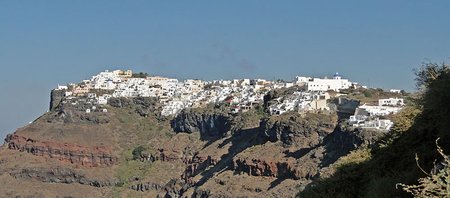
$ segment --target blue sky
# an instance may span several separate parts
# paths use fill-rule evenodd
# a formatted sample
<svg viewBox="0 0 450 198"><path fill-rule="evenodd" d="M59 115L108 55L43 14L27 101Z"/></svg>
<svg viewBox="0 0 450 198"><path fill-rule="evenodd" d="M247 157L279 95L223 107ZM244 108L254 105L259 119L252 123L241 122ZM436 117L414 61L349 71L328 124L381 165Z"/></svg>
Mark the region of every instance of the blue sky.
<svg viewBox="0 0 450 198"><path fill-rule="evenodd" d="M0 95L0 137L12 132L45 112L48 107L50 90L60 83L77 82L105 69L129 68L138 71L179 78L219 79L242 78L291 79L296 75L318 76L331 75L337 71L351 80L377 87L414 90L413 74L412 69L429 60L439 62L448 61L450 54L450 1L312 1L239 0L225 1L188 0L178 1L83 1L12 1L0 0L0 64L1 68Z"/></svg>

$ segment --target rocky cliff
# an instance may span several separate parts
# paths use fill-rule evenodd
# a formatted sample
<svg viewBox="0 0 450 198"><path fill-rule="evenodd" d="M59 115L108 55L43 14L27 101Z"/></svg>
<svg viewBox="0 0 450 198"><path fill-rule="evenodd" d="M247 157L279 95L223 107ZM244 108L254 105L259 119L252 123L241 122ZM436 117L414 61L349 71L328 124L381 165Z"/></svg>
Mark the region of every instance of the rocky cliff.
<svg viewBox="0 0 450 198"><path fill-rule="evenodd" d="M161 105L156 98L152 97L143 97L129 98L125 98L121 97L123 98L111 98L108 100L108 104L113 107L122 108L130 108L135 110L135 112L142 116L146 117L152 115L159 115L161 109Z"/></svg>
<svg viewBox="0 0 450 198"><path fill-rule="evenodd" d="M247 173L248 175L257 176L265 176L279 178L284 178L299 179L306 176L304 175L300 175L300 172L293 167L294 162L288 160L282 161L269 161L258 159L237 159L233 161L233 167L235 171Z"/></svg>
<svg viewBox="0 0 450 198"><path fill-rule="evenodd" d="M105 180L87 177L84 173L77 171L72 170L74 169L59 167L53 167L45 168L39 167L41 168L29 168L11 171L10 175L17 179L32 179L47 183L60 183L69 184L78 183L83 185L87 185L95 187L106 187L113 186L118 182L113 179Z"/></svg>
<svg viewBox="0 0 450 198"><path fill-rule="evenodd" d="M333 131L337 123L337 117L333 115L315 114L307 114L303 115L295 113L287 113L287 114L272 117L262 120L261 125L261 131L265 137L269 140L273 142L280 141L288 145L296 144L296 145L304 147L312 147L316 145L326 136Z"/></svg>
<svg viewBox="0 0 450 198"><path fill-rule="evenodd" d="M226 133L226 132L230 130L232 118L225 113L217 112L196 111L190 110L185 110L179 114L172 120L171 125L175 132L181 132L192 133L198 131L202 138L206 139L210 137L219 137Z"/></svg>
<svg viewBox="0 0 450 198"><path fill-rule="evenodd" d="M50 98L50 103L49 110L52 111L56 109L61 103L65 95L65 90L57 90L55 89L51 91Z"/></svg>
<svg viewBox="0 0 450 198"><path fill-rule="evenodd" d="M111 166L118 163L118 158L112 155L112 148L105 146L94 146L94 147L58 142L44 141L35 140L21 136L12 134L14 135L8 135L5 141L9 149L24 152L30 153L34 155L39 156L50 158L55 158L60 160L60 161L82 166L88 167L107 166Z"/></svg>
<svg viewBox="0 0 450 198"><path fill-rule="evenodd" d="M262 105L245 113L232 114L219 106L184 110L173 118L163 118L159 116L160 106L153 98L118 98L109 100L107 105L100 108L107 108L108 112L98 111L87 113L82 109L90 108L89 104L74 106L70 103L57 103L59 96L57 92L52 92L52 110L28 126L20 129L6 138L4 149L0 151L0 161L6 168L1 171L19 182L32 181L37 185L44 186L48 183L78 185L89 188L93 191L104 189L103 197L119 196L182 197L216 197L293 196L298 186L304 186L315 180L340 157L363 145L371 145L378 137L376 133L341 127L335 113L317 114L313 113L301 114L291 112L276 117L265 114ZM298 88L293 88L267 96L268 103L277 97L291 92ZM28 164L15 164L16 156L21 156ZM58 195L72 195L62 193Z"/></svg>

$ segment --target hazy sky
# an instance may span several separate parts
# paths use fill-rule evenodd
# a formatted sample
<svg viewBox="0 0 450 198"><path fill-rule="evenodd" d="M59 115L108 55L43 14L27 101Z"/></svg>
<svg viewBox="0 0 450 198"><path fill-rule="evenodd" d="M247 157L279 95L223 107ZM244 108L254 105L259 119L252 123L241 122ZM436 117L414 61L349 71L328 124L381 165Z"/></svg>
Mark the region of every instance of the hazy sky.
<svg viewBox="0 0 450 198"><path fill-rule="evenodd" d="M219 79L242 78L291 79L296 75L318 76L331 75L337 71L351 80L377 87L413 90L414 86L412 69L418 67L421 62L429 60L438 62L447 61L450 54L450 1L399 1L332 1L268 0L202 1L198 0L162 1L99 1L87 0L70 1L0 0L0 64L1 68L0 95L0 138L31 121L46 111L48 107L50 90L60 83L78 82L106 69L122 68L179 78Z"/></svg>

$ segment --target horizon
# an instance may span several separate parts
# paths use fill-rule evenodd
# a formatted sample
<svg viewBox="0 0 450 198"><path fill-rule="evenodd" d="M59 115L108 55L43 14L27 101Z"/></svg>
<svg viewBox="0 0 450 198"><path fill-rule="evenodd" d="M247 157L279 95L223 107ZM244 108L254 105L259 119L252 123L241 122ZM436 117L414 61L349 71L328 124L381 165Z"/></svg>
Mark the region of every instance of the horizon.
<svg viewBox="0 0 450 198"><path fill-rule="evenodd" d="M450 54L450 27L446 26L450 14L446 10L450 5L448 1L423 2L419 1L390 1L366 2L354 1L336 2L264 1L236 1L218 2L200 1L196 3L180 1L162 2L136 1L132 2L112 1L88 1L65 2L45 1L0 1L0 25L4 27L0 33L0 63L3 69L1 88L0 136L4 137L43 114L49 108L50 90L59 84L78 82L106 69L125 67L134 71L180 79L230 79L255 78L292 80L296 75L316 77L332 76L336 71L352 82L384 89L401 89L410 92L415 90L413 68L419 68L422 62L448 62Z"/></svg>

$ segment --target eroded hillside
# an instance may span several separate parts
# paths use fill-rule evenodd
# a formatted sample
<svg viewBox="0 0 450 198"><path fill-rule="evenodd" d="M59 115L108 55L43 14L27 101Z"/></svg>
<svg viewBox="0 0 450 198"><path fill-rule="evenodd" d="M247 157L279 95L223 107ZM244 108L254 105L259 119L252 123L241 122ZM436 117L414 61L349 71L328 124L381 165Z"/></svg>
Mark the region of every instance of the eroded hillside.
<svg viewBox="0 0 450 198"><path fill-rule="evenodd" d="M232 113L219 105L186 110L173 117L165 117L157 114L159 105L150 98L138 98L133 100L125 99L112 100L102 110L87 113L82 107L61 103L29 125L8 136L0 152L0 156L2 184L0 190L9 196L35 196L114 197L133 196L150 197L154 196L167 197L223 197L248 196L287 197L294 196L297 191L327 172L330 166L340 157L359 147L372 144L382 132L346 128L339 123L336 112L302 113L292 112L277 116L253 109L244 113ZM16 184L24 182L35 187L25 190ZM71 187L82 189L82 191L73 191Z"/></svg>

